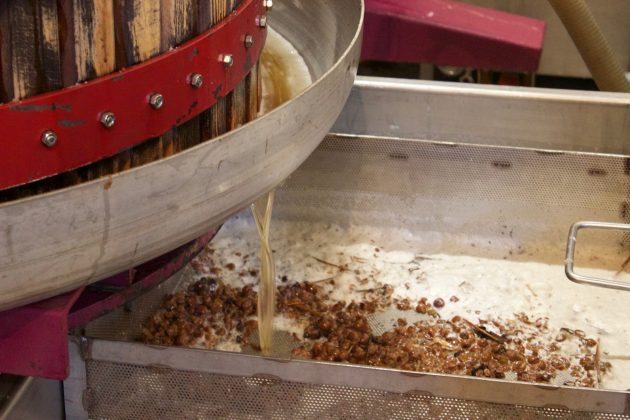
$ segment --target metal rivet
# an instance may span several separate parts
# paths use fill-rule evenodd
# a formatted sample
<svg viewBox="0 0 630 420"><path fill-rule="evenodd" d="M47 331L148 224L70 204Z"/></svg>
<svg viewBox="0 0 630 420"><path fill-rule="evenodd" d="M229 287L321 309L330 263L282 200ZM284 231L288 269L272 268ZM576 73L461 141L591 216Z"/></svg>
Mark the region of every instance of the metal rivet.
<svg viewBox="0 0 630 420"><path fill-rule="evenodd" d="M253 46L254 44L254 37L251 35L246 35L244 40L244 44L246 48L249 48Z"/></svg>
<svg viewBox="0 0 630 420"><path fill-rule="evenodd" d="M222 55L220 60L225 66L226 67L230 67L233 65L234 59L233 61L233 56L230 54L224 54L226 55Z"/></svg>
<svg viewBox="0 0 630 420"><path fill-rule="evenodd" d="M197 73L193 73L190 78L190 85L197 89L202 87L204 80L202 75Z"/></svg>
<svg viewBox="0 0 630 420"><path fill-rule="evenodd" d="M266 9L267 10L271 10L273 6L273 1L271 0L263 0L263 5Z"/></svg>
<svg viewBox="0 0 630 420"><path fill-rule="evenodd" d="M152 95L151 95L149 99L149 103L153 109L161 109L164 103L164 98L162 94L156 93Z"/></svg>
<svg viewBox="0 0 630 420"><path fill-rule="evenodd" d="M100 121L106 128L110 128L114 126L116 121L116 119L115 115L111 112L105 112L101 114Z"/></svg>
<svg viewBox="0 0 630 420"><path fill-rule="evenodd" d="M263 16L257 16L256 19L256 25L261 28L266 28L267 24L267 16L265 15L261 15Z"/></svg>
<svg viewBox="0 0 630 420"><path fill-rule="evenodd" d="M44 132L41 138L41 142L46 146L48 147L52 147L56 144L58 139L56 134L52 131L47 131L45 132Z"/></svg>

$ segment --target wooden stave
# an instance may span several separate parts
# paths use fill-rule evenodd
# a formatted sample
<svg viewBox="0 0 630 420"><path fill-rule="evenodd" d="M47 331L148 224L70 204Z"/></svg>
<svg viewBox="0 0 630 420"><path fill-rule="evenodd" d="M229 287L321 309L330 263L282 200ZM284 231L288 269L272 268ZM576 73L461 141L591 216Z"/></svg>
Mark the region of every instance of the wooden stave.
<svg viewBox="0 0 630 420"><path fill-rule="evenodd" d="M18 100L92 79L149 59L187 41L218 23L240 4L240 0L161 0L157 3L141 0L8 0L0 4L0 103ZM258 64L234 90L212 107L190 121L118 154L86 166L25 185L0 191L0 203L18 199L78 184L133 168L168 156L234 129L256 117L259 99ZM30 23L20 27L34 30L13 30L15 21ZM48 34L46 38L49 42L35 43L37 34ZM18 44L27 44L33 47L16 50ZM28 56L18 60L20 54ZM82 37L74 35L83 31ZM159 33L159 43L155 38Z"/></svg>

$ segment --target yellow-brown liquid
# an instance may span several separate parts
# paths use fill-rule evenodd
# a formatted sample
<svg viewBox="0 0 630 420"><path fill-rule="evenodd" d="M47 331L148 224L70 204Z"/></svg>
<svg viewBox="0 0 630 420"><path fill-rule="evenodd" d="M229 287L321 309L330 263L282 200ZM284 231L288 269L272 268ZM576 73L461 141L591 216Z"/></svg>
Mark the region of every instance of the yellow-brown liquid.
<svg viewBox="0 0 630 420"><path fill-rule="evenodd" d="M261 89L262 87L260 113L266 113L292 98L310 84L310 76L304 63L289 44L270 29L266 44L260 59ZM261 351L265 355L270 355L272 346L273 321L275 306L275 268L272 249L269 243L269 234L274 194L274 190L261 197L253 203L251 208L260 239L260 255L261 265L257 307L258 327Z"/></svg>
<svg viewBox="0 0 630 420"><path fill-rule="evenodd" d="M258 327L261 352L265 355L271 354L273 327L273 321L275 305L275 267L272 250L269 241L269 233L273 202L274 194L273 190L258 199L252 206L252 211L260 240L260 256L261 262L260 279L257 305Z"/></svg>

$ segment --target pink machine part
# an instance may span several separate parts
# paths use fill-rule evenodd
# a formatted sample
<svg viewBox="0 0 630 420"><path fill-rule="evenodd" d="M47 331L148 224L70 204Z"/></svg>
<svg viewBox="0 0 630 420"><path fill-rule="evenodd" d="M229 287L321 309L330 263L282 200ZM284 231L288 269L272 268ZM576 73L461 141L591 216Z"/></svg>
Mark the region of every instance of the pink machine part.
<svg viewBox="0 0 630 420"><path fill-rule="evenodd" d="M219 228L215 228L203 236L153 260L134 268L101 281L52 298L0 313L0 373L39 377L62 380L68 376L69 357L68 348L68 330L79 328L85 325L91 320L120 306L169 277L192 259L214 236Z"/></svg>
<svg viewBox="0 0 630 420"><path fill-rule="evenodd" d="M545 27L545 23L539 20L466 4L450 0L365 0L366 10L363 46L361 59L394 62L428 63L443 65L523 72L533 72L537 70L541 56Z"/></svg>

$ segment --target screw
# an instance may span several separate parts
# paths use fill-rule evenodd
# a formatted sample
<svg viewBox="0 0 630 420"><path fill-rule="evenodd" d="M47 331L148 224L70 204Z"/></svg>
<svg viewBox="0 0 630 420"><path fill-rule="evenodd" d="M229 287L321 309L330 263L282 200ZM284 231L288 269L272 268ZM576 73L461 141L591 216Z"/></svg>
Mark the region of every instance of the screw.
<svg viewBox="0 0 630 420"><path fill-rule="evenodd" d="M56 134L52 131L48 131L44 132L41 138L41 142L46 146L48 147L52 147L56 144L58 139Z"/></svg>
<svg viewBox="0 0 630 420"><path fill-rule="evenodd" d="M221 60L220 60L225 66L226 67L230 67L233 65L234 59L233 61L233 56L230 54L226 54L221 56Z"/></svg>
<svg viewBox="0 0 630 420"><path fill-rule="evenodd" d="M273 1L271 0L263 0L263 6L264 6L266 10L271 10L273 6Z"/></svg>
<svg viewBox="0 0 630 420"><path fill-rule="evenodd" d="M156 110L161 108L164 104L164 98L162 94L156 93L150 96L149 100L149 104Z"/></svg>
<svg viewBox="0 0 630 420"><path fill-rule="evenodd" d="M249 48L253 46L254 44L254 37L251 35L246 35L244 40L244 44L246 48Z"/></svg>
<svg viewBox="0 0 630 420"><path fill-rule="evenodd" d="M115 125L116 119L115 115L111 112L105 112L101 114L100 121L106 128L111 128Z"/></svg>
<svg viewBox="0 0 630 420"><path fill-rule="evenodd" d="M256 23L258 27L262 28L266 28L267 24L267 16L265 15L261 15L263 16L257 16L256 19Z"/></svg>
<svg viewBox="0 0 630 420"><path fill-rule="evenodd" d="M193 73L190 78L190 85L197 89L202 87L203 83L204 80L202 75L197 73Z"/></svg>

